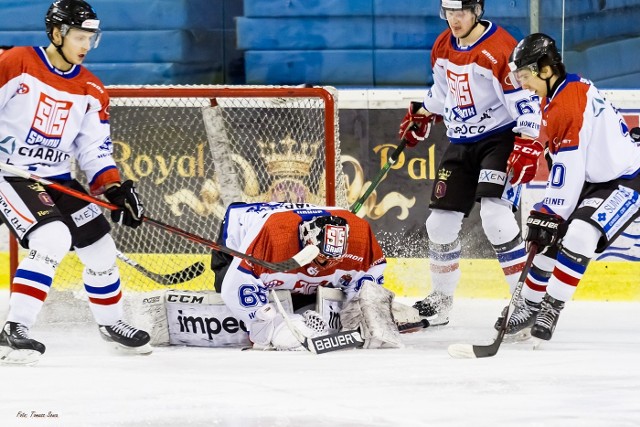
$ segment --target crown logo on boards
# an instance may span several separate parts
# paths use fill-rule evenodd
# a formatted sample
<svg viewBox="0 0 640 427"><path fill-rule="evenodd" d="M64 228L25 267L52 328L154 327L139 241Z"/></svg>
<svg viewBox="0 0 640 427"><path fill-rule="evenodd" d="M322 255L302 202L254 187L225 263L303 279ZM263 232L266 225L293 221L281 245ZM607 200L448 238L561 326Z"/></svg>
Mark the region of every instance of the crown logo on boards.
<svg viewBox="0 0 640 427"><path fill-rule="evenodd" d="M260 148L261 154L265 162L267 171L270 175L283 178L301 178L309 175L314 160L315 160L319 146L321 145L321 141L313 142L304 141L299 143L288 134L286 137L278 142L273 141L265 142L259 139L257 143Z"/></svg>

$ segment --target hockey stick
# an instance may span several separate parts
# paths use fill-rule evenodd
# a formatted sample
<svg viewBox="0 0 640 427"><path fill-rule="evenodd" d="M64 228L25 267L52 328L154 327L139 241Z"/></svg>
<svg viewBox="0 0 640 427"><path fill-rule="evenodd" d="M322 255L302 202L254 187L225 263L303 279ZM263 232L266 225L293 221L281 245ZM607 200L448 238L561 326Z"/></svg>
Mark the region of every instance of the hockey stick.
<svg viewBox="0 0 640 427"><path fill-rule="evenodd" d="M283 272L297 269L309 263L318 256L319 251L318 247L311 245L305 246L302 250L292 257L286 260L279 262L269 262L235 250L181 229L177 227L166 224L158 220L143 216L142 221L171 233L177 234L184 238L203 245L220 252L226 253L235 257L240 258L273 271ZM31 180L38 183L74 197L96 204L110 210L116 210L120 209L118 206L84 193L51 181L5 163L0 163L0 170L22 178Z"/></svg>
<svg viewBox="0 0 640 427"><path fill-rule="evenodd" d="M525 281L538 249L537 244L531 243L526 261L515 289L512 295L508 306L508 310L504 316L496 337L492 343L487 345L453 344L448 347L448 353L455 358L478 358L491 357L496 355L504 338L509 320L515 309L515 303L518 299Z"/></svg>
<svg viewBox="0 0 640 427"><path fill-rule="evenodd" d="M316 354L321 354L346 349L363 347L364 343L359 331L355 330L345 331L333 333L311 338L305 336L293 323L284 309L274 289L272 289L272 296L278 310L282 316L287 326L291 332L304 348L310 352Z"/></svg>
<svg viewBox="0 0 640 427"><path fill-rule="evenodd" d="M164 274L155 273L149 270L135 261L129 258L118 250L116 256L122 261L147 277L162 285L175 285L189 281L201 275L205 270L205 264L199 261L181 270L172 273Z"/></svg>
<svg viewBox="0 0 640 427"><path fill-rule="evenodd" d="M407 145L408 142L404 137L400 143L391 154L385 164L378 173L362 196L350 206L350 211L355 214L360 210L366 200L380 183L387 173L390 168L397 162L399 156Z"/></svg>

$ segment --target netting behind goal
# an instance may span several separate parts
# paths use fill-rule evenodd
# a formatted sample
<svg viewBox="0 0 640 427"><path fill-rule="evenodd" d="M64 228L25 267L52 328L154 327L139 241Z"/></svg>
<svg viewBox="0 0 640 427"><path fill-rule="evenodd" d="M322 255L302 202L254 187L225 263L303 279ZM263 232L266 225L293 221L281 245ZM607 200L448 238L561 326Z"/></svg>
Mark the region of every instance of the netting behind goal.
<svg viewBox="0 0 640 427"><path fill-rule="evenodd" d="M285 201L347 206L345 186L341 170L337 112L335 93L326 88L247 87L111 87L111 127L115 158L124 179L134 179L148 216L211 240L216 240L226 206L232 202ZM152 274L146 274L124 262L118 261L125 292L142 292L165 288L152 278L154 273L163 278L201 262L207 267L203 273L188 281L172 277L181 283L173 286L178 289L213 290L213 274L210 270L210 248L146 224L134 230L114 225L112 234L124 259L137 263ZM72 251L61 264L54 280L53 289L83 294L80 263Z"/></svg>

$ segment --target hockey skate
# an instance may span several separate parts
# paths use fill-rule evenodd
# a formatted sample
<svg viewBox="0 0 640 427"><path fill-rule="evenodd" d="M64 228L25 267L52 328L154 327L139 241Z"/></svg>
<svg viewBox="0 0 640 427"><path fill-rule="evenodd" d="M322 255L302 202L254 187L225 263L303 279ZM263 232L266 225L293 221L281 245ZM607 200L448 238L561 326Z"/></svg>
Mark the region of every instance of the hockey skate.
<svg viewBox="0 0 640 427"><path fill-rule="evenodd" d="M29 337L29 329L22 324L8 321L0 333L0 363L6 364L29 365L37 363L41 356L45 351L45 346L41 343Z"/></svg>
<svg viewBox="0 0 640 427"><path fill-rule="evenodd" d="M417 309L420 316L426 318L428 321L430 326L441 326L449 324L449 314L451 310L453 302L453 296L448 296L438 291L434 291L423 300L415 303L413 307Z"/></svg>
<svg viewBox="0 0 640 427"><path fill-rule="evenodd" d="M504 339L505 342L518 342L528 340L531 336L531 328L535 321L536 316L540 309L541 304L532 302L521 297L515 302L515 308L508 321ZM504 319L508 312L508 306L504 308L501 316L497 320L494 327L498 331Z"/></svg>
<svg viewBox="0 0 640 427"><path fill-rule="evenodd" d="M539 340L549 341L552 337L554 331L559 317L560 312L564 307L565 303L563 301L557 300L547 294L542 301L540 310L536 317L535 322L531 330L531 335Z"/></svg>
<svg viewBox="0 0 640 427"><path fill-rule="evenodd" d="M144 355L152 353L152 349L149 343L150 337L148 333L129 325L121 320L111 326L99 325L99 331L101 336L105 341L115 344L115 350Z"/></svg>

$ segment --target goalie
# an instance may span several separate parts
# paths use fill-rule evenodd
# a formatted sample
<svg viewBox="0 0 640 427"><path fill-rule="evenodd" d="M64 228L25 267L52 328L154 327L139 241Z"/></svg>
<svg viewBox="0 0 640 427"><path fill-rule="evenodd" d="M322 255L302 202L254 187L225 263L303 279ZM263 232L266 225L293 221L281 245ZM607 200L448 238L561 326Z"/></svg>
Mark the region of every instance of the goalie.
<svg viewBox="0 0 640 427"><path fill-rule="evenodd" d="M227 266L218 254L214 254L212 266L217 275L226 270L220 284L222 299L234 315L246 324L255 349L298 350L302 347L274 305L268 301L268 292L273 289L290 291L297 314L290 316L295 326L308 338L328 333L330 328L348 330L359 328L367 348L401 347L398 324L421 323L416 309L393 302L394 294L383 287L386 261L381 249L368 223L345 209L286 203L236 203L228 208L221 233L221 242L225 245L261 259L277 262L289 258L308 245L316 245L321 252L312 263L291 272L275 272L238 258L233 258ZM321 313L299 307L310 302L310 298L319 298L316 306Z"/></svg>

